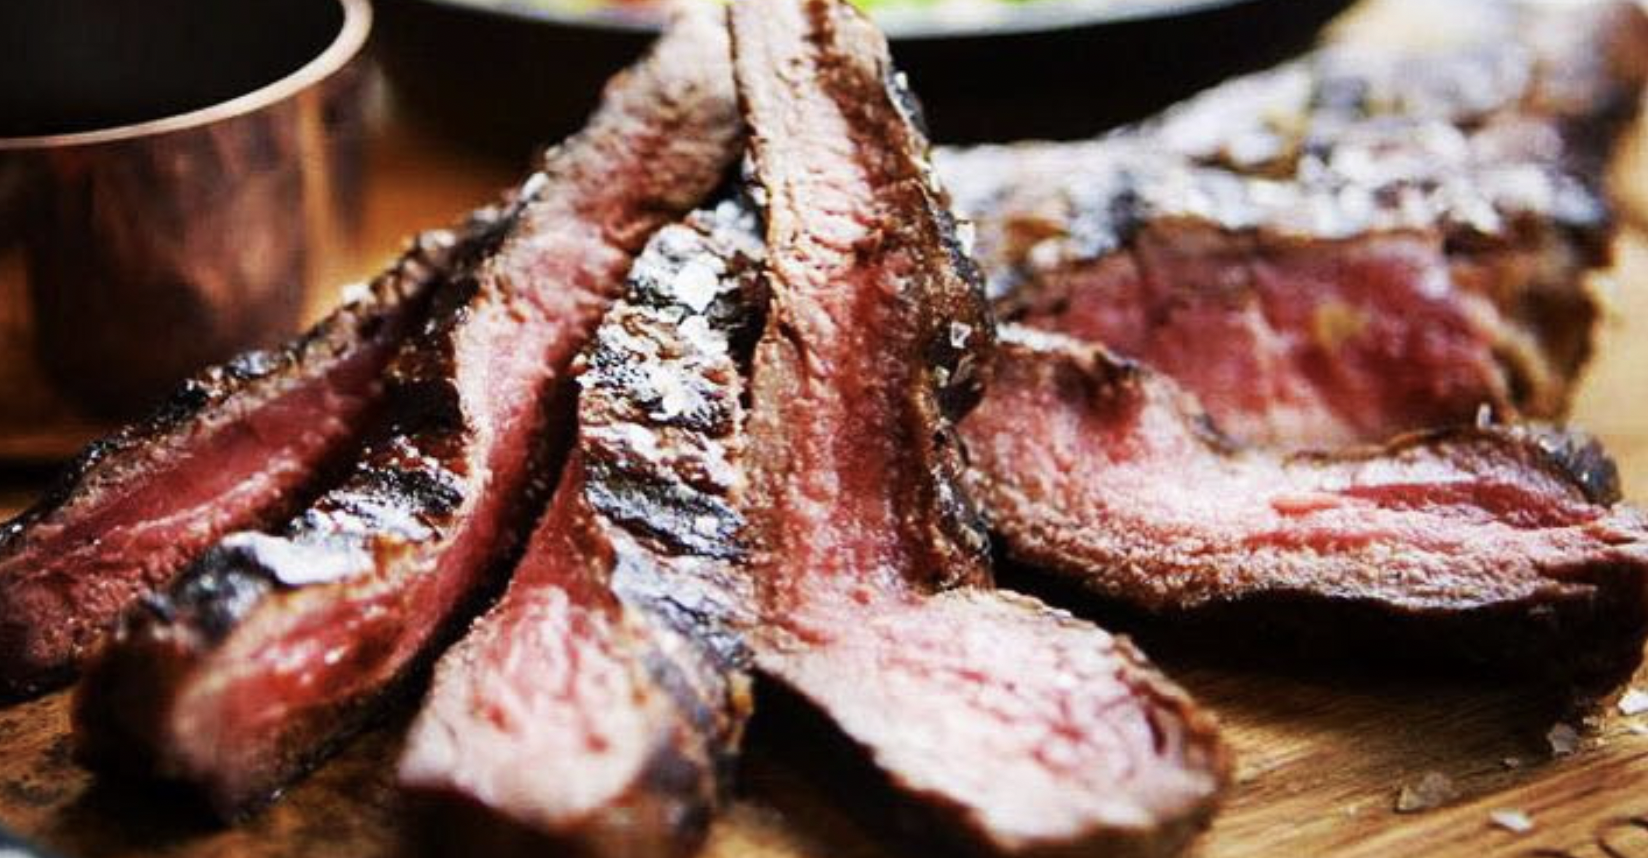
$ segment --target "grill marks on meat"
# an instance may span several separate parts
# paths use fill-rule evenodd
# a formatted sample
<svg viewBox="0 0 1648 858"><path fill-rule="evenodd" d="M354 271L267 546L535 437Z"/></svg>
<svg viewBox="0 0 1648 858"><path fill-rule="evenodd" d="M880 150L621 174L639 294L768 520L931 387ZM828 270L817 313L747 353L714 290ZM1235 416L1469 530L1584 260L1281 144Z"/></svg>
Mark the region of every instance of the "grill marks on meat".
<svg viewBox="0 0 1648 858"><path fill-rule="evenodd" d="M742 368L760 305L752 259L761 255L753 215L734 202L658 232L631 272L627 297L608 314L584 359L578 445L550 511L538 526L506 596L440 664L430 697L410 736L400 771L401 784L453 811L463 824L449 827L456 853L565 849L580 855L692 854L720 801L750 706L737 618L750 602L748 579L732 567L747 554L737 496L743 489Z"/></svg>
<svg viewBox="0 0 1648 858"><path fill-rule="evenodd" d="M942 197L926 169L926 143L911 124L880 37L848 7L822 0L737 3L732 12L736 71L767 215L769 322L753 358L749 425L753 484L747 517L759 549L752 558L762 625L750 636L757 667L818 709L867 752L895 785L950 820L975 848L1017 854L1092 850L1152 854L1176 851L1207 818L1229 768L1212 723L1122 641L1030 599L989 591L983 539L953 478L961 463L947 421L967 408L968 395L940 395L988 355L994 331L978 312L980 285L957 249Z"/></svg>
<svg viewBox="0 0 1648 858"><path fill-rule="evenodd" d="M113 625L121 612L139 596L168 583L186 565L229 531L273 525L293 512L309 492L355 450L382 396L381 372L426 308L428 294L458 260L476 252L498 228L495 211L475 214L461 236L445 231L427 232L359 297L277 352L250 352L188 380L153 416L89 447L69 468L43 500L0 530L0 690L12 694L40 690L70 678L82 657Z"/></svg>
<svg viewBox="0 0 1648 858"><path fill-rule="evenodd" d="M1336 455L1287 456L1232 447L1172 383L1098 348L1053 335L1007 328L996 384L963 429L976 467L975 489L1012 558L1075 580L1104 597L1155 612L1189 614L1304 604L1317 621L1341 611L1374 626L1380 648L1424 638L1426 658L1442 653L1521 666L1531 663L1577 680L1619 680L1636 668L1648 633L1648 520L1619 500L1614 466L1593 443L1552 430L1487 426L1411 435L1389 444Z"/></svg>
<svg viewBox="0 0 1648 858"><path fill-rule="evenodd" d="M1482 404L1535 417L1560 417L1589 349L1597 309L1584 275L1608 262L1612 222L1602 188L1605 159L1636 109L1648 68L1648 15L1626 3L1539 12L1502 3L1484 4L1469 41L1422 53L1354 43L1330 46L1297 63L1222 85L1151 122L1094 143L989 147L947 154L939 161L964 215L979 222L979 247L1002 313L1031 326L1094 341L1151 364L1194 393L1227 431L1246 441L1309 447L1386 438L1414 428L1469 421Z"/></svg>
<svg viewBox="0 0 1648 858"><path fill-rule="evenodd" d="M349 477L276 535L245 533L226 538L168 592L132 614L82 686L76 705L78 748L85 759L103 768L133 769L193 783L225 814L267 797L358 726L432 651L444 632L492 584L494 568L517 548L563 444L566 370L619 290L633 256L655 228L693 206L716 185L734 153L739 124L711 25L696 20L667 35L646 61L615 80L588 128L546 157L543 174L527 183L500 247L437 294L430 320L390 366L390 420Z"/></svg>

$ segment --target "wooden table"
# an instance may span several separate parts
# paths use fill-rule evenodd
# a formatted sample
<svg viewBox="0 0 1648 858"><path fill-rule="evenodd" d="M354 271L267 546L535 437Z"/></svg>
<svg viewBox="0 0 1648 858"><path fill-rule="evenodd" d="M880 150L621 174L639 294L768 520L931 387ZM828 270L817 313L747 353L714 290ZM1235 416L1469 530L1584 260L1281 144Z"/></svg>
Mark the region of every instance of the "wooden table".
<svg viewBox="0 0 1648 858"><path fill-rule="evenodd" d="M1190 653L1158 653L1163 665L1221 717L1239 758L1239 784L1223 814L1195 850L1203 858L1298 856L1493 855L1648 858L1648 716L1627 719L1611 708L1581 728L1583 738L1573 753L1555 758L1546 734L1564 714L1550 699L1493 680L1218 665ZM403 853L406 822L389 778L404 711L364 736L267 812L233 830L213 829L176 797L96 783L69 761L64 697L60 694L0 712L0 820L70 856L377 856ZM514 179L518 166L484 161L445 146L397 122L384 122L374 136L361 253L336 262L336 283L369 275L417 227L444 223ZM784 753L760 742L747 756L738 801L714 831L707 855L713 858L844 858L924 853L889 846L836 799L837 783L808 781ZM1599 435L1619 459L1629 496L1648 501L1648 243L1632 236L1622 241L1615 304L1573 418ZM1458 794L1442 807L1409 815L1395 812L1399 792L1432 774L1446 778ZM1621 186L1648 187L1644 153L1635 150L1622 159ZM1534 829L1521 835L1492 824L1491 812L1517 810L1531 818ZM0 492L0 506L22 498ZM1648 674L1635 683L1648 690Z"/></svg>

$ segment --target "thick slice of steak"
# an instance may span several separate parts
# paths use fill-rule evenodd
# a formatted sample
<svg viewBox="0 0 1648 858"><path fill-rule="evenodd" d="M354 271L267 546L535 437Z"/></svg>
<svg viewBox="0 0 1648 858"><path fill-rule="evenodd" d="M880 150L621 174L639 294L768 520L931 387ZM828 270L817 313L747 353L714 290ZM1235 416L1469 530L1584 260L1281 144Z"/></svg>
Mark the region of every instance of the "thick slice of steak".
<svg viewBox="0 0 1648 858"><path fill-rule="evenodd" d="M228 532L275 524L292 514L342 458L356 451L383 391L380 375L399 344L420 319L432 285L461 257L477 252L496 230L496 212L479 212L461 237L442 231L426 233L359 297L277 352L250 352L190 379L151 417L89 447L66 471L42 501L0 530L0 691L23 694L68 680L84 653L106 633L133 599L171 581L180 570Z"/></svg>
<svg viewBox="0 0 1648 858"><path fill-rule="evenodd" d="M1123 642L1033 600L990 590L985 541L956 478L962 460L949 421L966 410L993 339L976 273L958 249L942 196L926 166L926 142L913 125L879 33L845 4L818 0L748 0L732 7L735 66L767 217L769 320L752 362L749 530L759 549L752 560L762 625L750 635L757 667L813 706L865 751L896 787L926 805L972 848L1011 854L1155 854L1176 851L1206 821L1228 772L1214 725Z"/></svg>
<svg viewBox="0 0 1648 858"><path fill-rule="evenodd" d="M1249 604L1255 613L1292 614L1330 638L1335 628L1373 635L1365 643L1388 655L1419 641L1407 655L1424 661L1448 654L1513 667L1545 666L1561 678L1608 683L1628 676L1640 660L1648 633L1648 520L1619 501L1614 466L1593 443L1553 430L1488 425L1407 436L1388 445L1334 455L1288 456L1233 447L1175 385L1142 366L1061 336L1006 328L995 381L984 403L962 427L976 467L974 486L1011 558L1079 582L1104 598L1172 615L1225 612Z"/></svg>
<svg viewBox="0 0 1648 858"><path fill-rule="evenodd" d="M1196 394L1225 429L1243 440L1306 447L1387 438L1402 431L1470 420L1482 405L1547 419L1564 413L1599 311L1585 277L1608 262L1613 223L1602 187L1605 161L1636 109L1648 69L1648 18L1636 5L1604 3L1536 12L1508 3L1488 3L1468 42L1420 52L1357 44L1332 45L1296 63L1223 85L1141 126L1089 144L1032 144L946 153L939 163L965 216L978 221L978 246L1002 314L1031 326L1087 339L1153 365Z"/></svg>
<svg viewBox="0 0 1648 858"><path fill-rule="evenodd" d="M739 503L743 484L742 365L761 305L752 260L761 256L753 214L735 202L659 231L630 274L628 294L605 318L584 361L577 447L549 512L539 525L505 597L439 664L433 689L409 737L399 773L402 786L436 802L441 839L455 855L564 851L582 856L688 855L697 850L723 794L750 706L737 615L751 603L748 578L731 566L746 557Z"/></svg>
<svg viewBox="0 0 1648 858"><path fill-rule="evenodd" d="M390 420L348 478L276 535L246 533L228 537L166 593L128 615L117 637L92 668L76 702L78 750L87 761L105 769L132 769L194 784L226 814L265 798L360 725L389 692L434 654L446 631L497 581L493 571L519 547L567 439L567 369L618 292L633 257L657 227L697 205L718 182L737 150L738 118L713 25L694 17L664 37L648 58L615 80L587 128L546 157L543 174L528 181L500 247L435 296L431 319L390 366Z"/></svg>

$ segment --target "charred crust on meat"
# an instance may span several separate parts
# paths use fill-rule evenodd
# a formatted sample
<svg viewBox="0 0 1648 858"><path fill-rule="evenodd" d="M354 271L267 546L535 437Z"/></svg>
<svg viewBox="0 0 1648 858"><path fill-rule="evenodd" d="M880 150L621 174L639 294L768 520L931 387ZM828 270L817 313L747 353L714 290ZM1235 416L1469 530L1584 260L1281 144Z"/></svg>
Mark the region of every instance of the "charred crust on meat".
<svg viewBox="0 0 1648 858"><path fill-rule="evenodd" d="M677 225L660 230L632 267L625 299L610 312L586 354L582 375L580 452L588 475L583 494L594 511L659 555L696 560L690 568L707 586L688 586L659 573L656 559L618 539L611 586L625 601L642 608L706 648L719 664L734 668L745 661L735 594L741 583L728 565L747 558L746 521L730 497L739 480L725 456L737 455L743 410L741 377L763 319L766 293L759 269L764 250L758 237L760 222L748 197L739 193Z"/></svg>
<svg viewBox="0 0 1648 858"><path fill-rule="evenodd" d="M247 548L227 548L219 546L200 559L201 572L190 576L168 593L147 595L140 602L141 609L159 622L168 625L184 623L199 630L209 644L220 643L255 604L277 585L278 577Z"/></svg>
<svg viewBox="0 0 1648 858"><path fill-rule="evenodd" d="M991 295L1002 318L1050 327L1081 328L1153 363L1197 392L1238 438L1288 446L1380 441L1410 429L1460 422L1484 400L1536 419L1561 419L1569 405L1602 308L1585 277L1609 262L1615 223L1604 181L1608 153L1622 141L1648 74L1648 17L1628 3L1601 3L1574 10L1543 9L1537 4L1502 4L1460 43L1404 50L1382 44L1332 43L1296 62L1225 83L1152 119L1094 141L1069 144L1022 144L940 152L939 162L964 215L976 222ZM1311 266L1341 253L1417 266L1407 276L1391 275L1419 306L1432 306L1459 353L1446 385L1410 391L1400 379L1432 371L1423 365L1435 352L1417 345L1400 352L1414 373L1385 373L1378 396L1284 368L1257 384L1306 391L1295 399L1220 394L1215 374L1199 375L1188 345L1206 309L1241 316L1219 281L1200 286L1196 266L1223 267L1231 289L1264 304L1264 325L1286 327L1289 301L1316 302ZM1300 331L1330 344L1329 371L1354 373L1355 360L1330 356L1342 343L1318 324ZM1288 347L1265 348L1267 366L1290 367ZM1241 352L1242 333L1229 333L1228 352ZM1146 318L1128 329L1129 310Z"/></svg>
<svg viewBox="0 0 1648 858"><path fill-rule="evenodd" d="M630 268L624 297L609 310L578 363L579 435L567 473L527 553L508 595L474 632L489 635L519 605L552 590L615 629L603 651L640 676L636 700L663 698L667 711L650 706L637 769L582 818L544 818L511 801L496 805L459 795L452 797L495 824L528 826L554 842L600 841L609 827L647 843L666 837L682 851L702 839L731 782L742 726L749 713L742 605L743 520L732 499L740 487L741 375L765 295L753 285L760 248L754 217L734 200L658 231ZM447 773L427 774L420 768L413 789L465 792ZM442 671L486 670L480 663L450 656ZM415 726L410 754L416 755L423 735ZM571 632L565 645L576 648L579 636ZM445 700L439 683L432 699Z"/></svg>
<svg viewBox="0 0 1648 858"><path fill-rule="evenodd" d="M660 483L657 474L635 475L604 464L591 466L588 498L595 509L615 522L664 543L669 549L722 560L737 560L746 553L737 541L744 522L737 511L724 500L695 491L674 481Z"/></svg>
<svg viewBox="0 0 1648 858"><path fill-rule="evenodd" d="M435 284L431 275L458 267L462 259L471 258L503 231L503 221L496 210L484 209L471 213L461 234L439 229L414 237L399 260L369 286L369 294L337 311L278 350L246 353L185 380L148 416L110 436L93 442L65 467L36 504L0 529L0 550L30 524L69 502L88 481L96 478L101 464L188 427L188 422L252 384L304 364L313 354L337 352L353 339L374 336L384 322L384 312L404 302L426 304Z"/></svg>
<svg viewBox="0 0 1648 858"><path fill-rule="evenodd" d="M315 326L276 349L248 352L185 380L149 416L87 447L57 478L36 504L0 529L0 564L15 561L0 588L0 614L46 610L50 614L32 619L34 630L5 650L7 686L26 672L53 674L49 682L30 680L28 694L71 675L140 595L172 581L216 539L233 530L271 527L303 506L346 466L385 407L382 367L428 313L431 297L454 270L499 228L497 210L477 212L460 229L427 231L411 241L396 262L369 284L347 288L343 305ZM166 546L135 558L122 537L137 522L123 520L122 499L147 496L148 515L182 529ZM228 510L201 493L226 490L232 474L252 475L270 455L283 460L286 469L227 499ZM237 431L236 426L277 426L294 415L283 403L317 401L313 432ZM29 595L56 587L77 588L79 596L44 609ZM88 541L83 533L93 520L105 538ZM164 492L174 477L195 491ZM16 629L16 620L0 617L0 624ZM96 553L95 568L80 568Z"/></svg>

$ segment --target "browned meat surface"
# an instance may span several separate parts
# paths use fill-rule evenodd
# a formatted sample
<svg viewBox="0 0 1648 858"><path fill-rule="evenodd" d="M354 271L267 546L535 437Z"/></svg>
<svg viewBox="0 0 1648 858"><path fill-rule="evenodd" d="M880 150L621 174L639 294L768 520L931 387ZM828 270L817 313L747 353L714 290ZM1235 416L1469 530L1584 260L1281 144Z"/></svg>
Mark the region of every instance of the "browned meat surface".
<svg viewBox="0 0 1648 858"><path fill-rule="evenodd" d="M1535 11L1513 3L1484 2L1465 43L1420 51L1362 44L1331 45L1296 63L1220 86L1150 122L1089 144L1020 144L946 153L938 161L964 216L978 221L978 245L1000 312L1029 326L1079 337L1148 363L1196 395L1225 430L1245 441L1304 448L1383 439L1410 429L1470 421L1482 406L1538 418L1561 417L1589 351L1598 308L1584 278L1608 263L1613 224L1603 190L1604 163L1637 107L1648 68L1648 17L1632 3L1575 4Z"/></svg>
<svg viewBox="0 0 1648 858"><path fill-rule="evenodd" d="M0 529L0 693L33 692L70 679L82 657L135 598L167 583L185 566L228 532L271 525L288 517L357 446L383 393L380 377L396 347L421 316L431 287L458 258L476 252L496 228L496 213L477 213L462 239L448 232L425 233L368 291L277 352L250 352L188 380L153 416L87 448L37 505Z"/></svg>
<svg viewBox="0 0 1648 858"><path fill-rule="evenodd" d="M750 602L747 578L732 567L747 555L736 494L743 484L740 350L744 355L761 306L751 260L761 254L752 214L734 202L659 232L631 271L627 296L607 315L583 361L577 447L549 512L539 525L504 599L439 664L433 689L408 739L400 769L401 784L435 804L437 838L451 854L690 855L696 850L721 799L750 705L735 613Z"/></svg>
<svg viewBox="0 0 1648 858"><path fill-rule="evenodd" d="M976 274L957 246L943 198L927 169L926 142L912 124L880 35L845 4L816 0L747 0L733 6L735 66L767 222L769 320L753 357L748 425L752 479L747 509L761 626L750 636L757 667L812 705L866 753L909 798L923 803L973 849L1010 854L1161 854L1176 851L1207 820L1228 772L1213 723L1121 640L1030 599L990 590L985 539L957 482L962 457L949 422L969 407L994 337Z"/></svg>
<svg viewBox="0 0 1648 858"><path fill-rule="evenodd" d="M1348 632L1374 629L1373 648L1384 653L1422 641L1407 657L1428 660L1454 655L1504 665L1544 667L1562 679L1618 681L1635 670L1648 634L1648 520L1619 502L1614 466L1593 443L1560 431L1487 425L1423 434L1337 455L1287 455L1237 448L1218 434L1179 388L1146 368L1061 336L1009 329L989 396L963 427L977 472L974 486L1010 556L1077 582L1103 597L1154 612L1183 616L1247 606L1293 617L1330 637L1338 619Z"/></svg>
<svg viewBox="0 0 1648 858"><path fill-rule="evenodd" d="M500 246L435 295L430 321L393 359L386 425L347 478L276 534L249 532L227 537L166 592L126 616L118 636L90 669L76 701L77 751L90 764L180 780L197 787L225 814L266 798L359 726L390 692L433 656L448 629L495 583L493 571L516 552L565 442L567 371L621 286L633 256L658 227L697 205L718 182L736 152L738 122L718 45L699 20L666 36L648 59L615 80L587 129L547 155L542 172L525 185Z"/></svg>

